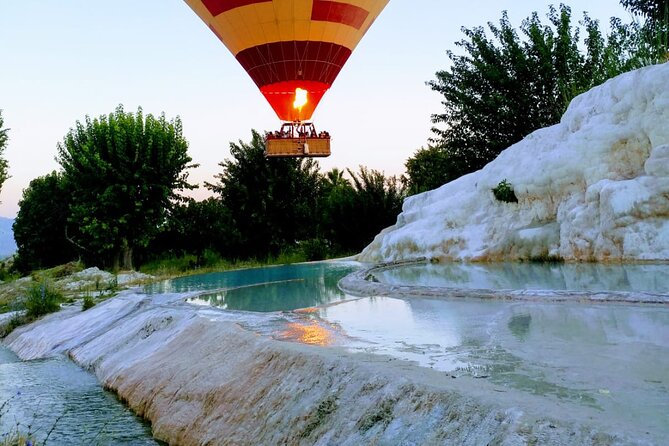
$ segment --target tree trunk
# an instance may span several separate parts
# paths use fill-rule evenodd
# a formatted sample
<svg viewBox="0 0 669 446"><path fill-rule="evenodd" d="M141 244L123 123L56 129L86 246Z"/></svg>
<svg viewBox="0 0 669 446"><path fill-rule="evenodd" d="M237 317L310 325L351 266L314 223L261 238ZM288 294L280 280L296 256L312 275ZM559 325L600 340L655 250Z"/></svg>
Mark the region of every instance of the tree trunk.
<svg viewBox="0 0 669 446"><path fill-rule="evenodd" d="M127 240L123 238L120 254L120 266L122 270L133 270L132 259L132 248L128 244Z"/></svg>

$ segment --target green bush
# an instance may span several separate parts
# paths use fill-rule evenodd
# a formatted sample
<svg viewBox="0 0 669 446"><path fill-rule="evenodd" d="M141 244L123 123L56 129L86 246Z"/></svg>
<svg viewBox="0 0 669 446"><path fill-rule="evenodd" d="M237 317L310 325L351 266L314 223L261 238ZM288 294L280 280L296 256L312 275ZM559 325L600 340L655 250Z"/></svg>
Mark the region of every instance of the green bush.
<svg viewBox="0 0 669 446"><path fill-rule="evenodd" d="M33 284L28 290L24 302L27 318L31 319L35 319L43 315L58 311L60 308L60 303L64 300L61 292L51 287L45 282Z"/></svg>
<svg viewBox="0 0 669 446"><path fill-rule="evenodd" d="M327 258L330 251L329 241L319 238L302 241L300 244L300 247L307 261L314 261L323 260Z"/></svg>
<svg viewBox="0 0 669 446"><path fill-rule="evenodd" d="M93 296L88 293L84 295L82 307L82 311L85 311L91 308L96 305Z"/></svg>
<svg viewBox="0 0 669 446"><path fill-rule="evenodd" d="M495 188L491 189L494 195L497 200L508 203L517 203L518 201L512 186L508 183L506 179L503 179Z"/></svg>

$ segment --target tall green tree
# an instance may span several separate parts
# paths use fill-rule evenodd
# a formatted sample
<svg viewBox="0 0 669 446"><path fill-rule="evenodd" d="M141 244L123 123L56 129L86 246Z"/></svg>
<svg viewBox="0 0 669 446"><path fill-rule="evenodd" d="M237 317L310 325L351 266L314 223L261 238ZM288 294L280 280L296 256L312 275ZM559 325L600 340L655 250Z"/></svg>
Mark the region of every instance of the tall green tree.
<svg viewBox="0 0 669 446"><path fill-rule="evenodd" d="M135 113L127 113L120 105L114 112L94 119L87 117L83 122L77 122L58 146L57 160L63 168L63 177L71 193L69 224L78 228L73 238L88 260L118 268L131 269L133 249L146 246L155 235L167 209L179 198L178 191L194 188L187 180L187 169L195 166L187 152L188 145L182 133L182 124L179 118L168 121L164 114L156 118L151 114L144 116L141 108Z"/></svg>
<svg viewBox="0 0 669 446"><path fill-rule="evenodd" d="M570 9L563 5L558 11L552 7L548 15L550 26L543 25L536 13L524 21L520 29L526 40L521 39L505 13L497 26L490 22L488 26L493 38L489 38L483 27L462 30L467 38L457 43L464 53L459 55L449 50L452 68L437 73L437 79L428 83L431 88L444 96L444 112L433 116L434 124L443 124L444 128L434 128L435 142L446 150L451 158L460 165L461 174L480 169L502 151L534 130L557 122L571 97L591 87L598 79L593 79L591 67L579 50L579 28L572 25ZM601 42L588 40L587 53L601 49Z"/></svg>
<svg viewBox="0 0 669 446"><path fill-rule="evenodd" d="M321 231L324 237L332 243L336 252L357 252L364 248L383 229L395 223L406 195L406 187L403 179L392 176L387 178L382 172L361 167L357 173L347 169L351 181L344 178L341 171L335 170L328 172L324 179L323 193L321 199Z"/></svg>
<svg viewBox="0 0 669 446"><path fill-rule="evenodd" d="M68 218L71 194L67 188L61 174L55 171L50 174L32 180L29 185L23 192L22 198L19 202L19 211L13 225L13 233L19 250L13 266L20 272L26 273L36 269L52 267L77 258L75 247L68 239Z"/></svg>
<svg viewBox="0 0 669 446"><path fill-rule="evenodd" d="M294 245L297 241L312 238L317 228L317 210L320 182L318 163L312 159L278 158L268 158L264 156L264 139L254 130L249 144L242 141L230 144L231 159L221 162L222 172L216 175L217 183L207 183L206 187L218 195L222 205L229 211L232 222L237 229L239 237L236 248L230 247L229 257L264 257L278 254L282 248Z"/></svg>
<svg viewBox="0 0 669 446"><path fill-rule="evenodd" d="M8 178L8 163L4 157L4 151L7 145L9 139L8 135L9 129L4 127L4 120L2 114L2 110L0 110L0 191L3 184Z"/></svg>

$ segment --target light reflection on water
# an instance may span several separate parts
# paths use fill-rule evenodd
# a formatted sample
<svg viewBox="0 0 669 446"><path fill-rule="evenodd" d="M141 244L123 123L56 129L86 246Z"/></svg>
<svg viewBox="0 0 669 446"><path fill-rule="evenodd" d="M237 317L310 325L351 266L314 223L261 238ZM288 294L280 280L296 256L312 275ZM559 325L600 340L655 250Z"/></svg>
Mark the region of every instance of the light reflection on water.
<svg viewBox="0 0 669 446"><path fill-rule="evenodd" d="M620 291L662 293L669 293L669 264L605 264L583 263L574 264L548 263L498 263L486 264L445 263L441 264L422 264L406 265L373 273L380 282L395 285L429 286L500 290L499 289L574 291Z"/></svg>
<svg viewBox="0 0 669 446"><path fill-rule="evenodd" d="M292 322L287 324L286 328L275 335L276 339L287 341L292 341L310 345L327 346L334 344L335 340L334 334L332 331L315 321L306 321L304 322Z"/></svg>

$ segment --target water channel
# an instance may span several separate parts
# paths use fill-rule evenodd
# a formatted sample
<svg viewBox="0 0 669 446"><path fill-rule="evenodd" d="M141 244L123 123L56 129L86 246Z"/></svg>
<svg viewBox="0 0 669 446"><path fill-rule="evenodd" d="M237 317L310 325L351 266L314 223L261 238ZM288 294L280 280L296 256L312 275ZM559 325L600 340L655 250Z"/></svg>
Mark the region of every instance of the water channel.
<svg viewBox="0 0 669 446"><path fill-rule="evenodd" d="M162 444L152 438L150 426L137 417L110 393L102 389L95 376L83 370L65 357L59 357L41 360L21 361L5 347L0 344L0 423L0 435L16 432L17 427L23 433L32 432L39 445L48 437L47 445L111 445L144 446ZM0 445L4 439L0 437Z"/></svg>

